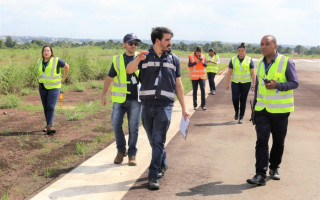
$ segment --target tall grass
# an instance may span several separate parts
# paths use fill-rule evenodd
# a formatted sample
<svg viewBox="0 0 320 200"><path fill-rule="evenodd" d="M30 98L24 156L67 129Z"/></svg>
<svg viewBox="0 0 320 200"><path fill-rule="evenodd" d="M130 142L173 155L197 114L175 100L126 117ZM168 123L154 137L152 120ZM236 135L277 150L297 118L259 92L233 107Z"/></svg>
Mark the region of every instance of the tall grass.
<svg viewBox="0 0 320 200"><path fill-rule="evenodd" d="M38 58L41 57L41 48L37 49L30 49L26 50L16 49L0 49L0 94L21 94L22 88L33 88L38 86L37 75L38 67L36 63ZM102 80L107 74L112 61L112 55L121 53L125 50L117 50L103 49L99 47L79 47L75 48L54 48L53 51L55 56L61 58L69 65L70 69L67 81L67 85L73 83L94 80Z"/></svg>

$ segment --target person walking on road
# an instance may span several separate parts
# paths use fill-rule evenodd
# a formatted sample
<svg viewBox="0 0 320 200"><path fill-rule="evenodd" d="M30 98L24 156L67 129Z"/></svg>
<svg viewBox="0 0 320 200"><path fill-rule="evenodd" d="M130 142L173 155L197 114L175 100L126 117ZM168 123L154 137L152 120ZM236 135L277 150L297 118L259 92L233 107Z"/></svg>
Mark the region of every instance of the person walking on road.
<svg viewBox="0 0 320 200"><path fill-rule="evenodd" d="M45 45L42 49L42 58L38 59L38 73L39 91L43 107L46 120L46 127L42 130L49 135L53 135L56 131L53 127L54 116L54 112L55 106L59 96L61 88L61 84L65 82L69 71L69 65L64 61L60 58L54 56L53 51L51 46ZM64 68L64 74L63 79L61 73L62 69L60 68Z"/></svg>
<svg viewBox="0 0 320 200"><path fill-rule="evenodd" d="M280 175L278 170L283 156L285 138L287 133L288 119L290 112L294 111L294 104L293 89L295 89L299 86L295 65L291 59L277 52L277 41L275 37L271 35L266 35L261 39L260 48L264 57L259 60L257 64L257 80L255 90L254 113L254 118L256 125L257 140L255 149L256 161L256 174L252 179L248 179L246 183L258 185L258 186L266 184L266 173L268 169L269 162L269 174L271 179L276 180L280 180ZM271 132L273 141L269 157L268 147L268 143Z"/></svg>
<svg viewBox="0 0 320 200"><path fill-rule="evenodd" d="M147 134L152 150L152 157L149 168L148 179L148 185L151 190L156 190L160 188L158 179L162 177L168 168L165 149L166 135L170 124L172 111L175 95L176 94L182 109L182 114L185 118L189 116L184 101L184 92L181 80L181 74L179 58L171 52L170 48L172 44L171 39L173 36L173 32L169 29L165 27L156 27L152 29L151 38L153 45L151 45L149 51L141 51L133 61L128 64L127 71L130 74L139 69L140 69L140 78L141 84L140 93L140 97L142 105L142 122Z"/></svg>
<svg viewBox="0 0 320 200"><path fill-rule="evenodd" d="M206 59L207 63L206 71L207 73L210 90L210 95L215 95L216 93L216 88L214 78L215 80L215 76L218 71L218 65L220 62L219 56L215 53L217 52L212 49L212 48L210 49L209 50L209 54L208 54Z"/></svg>
<svg viewBox="0 0 320 200"><path fill-rule="evenodd" d="M246 51L245 44L241 43L238 47L238 55L233 57L232 58L229 64L229 68L227 77L226 86L226 91L230 90L229 89L229 84L231 76L232 78L231 86L232 94L232 100L234 107L235 112L234 119L239 120L238 123L241 124L243 123L243 118L245 113L247 97L251 86L252 92L254 89L255 81L254 64L250 56L246 56ZM239 112L239 103L240 105L240 115Z"/></svg>
<svg viewBox="0 0 320 200"><path fill-rule="evenodd" d="M111 98L113 103L112 120L112 125L116 141L118 152L114 160L114 164L120 164L123 162L123 158L128 155L129 160L128 165L133 166L137 165L136 158L137 149L136 147L138 136L141 109L141 105L138 101L138 92L137 88L139 83L139 70L134 73L127 74L126 71L127 64L134 59L138 45L141 41L134 33L129 33L124 36L122 45L125 49L125 53L113 56L113 61L107 77L105 78L104 87L101 97L102 106L106 106L106 94L111 83L114 81L111 90ZM128 145L128 152L126 149L126 142L123 127L123 120L125 113L127 113L129 134Z"/></svg>
<svg viewBox="0 0 320 200"><path fill-rule="evenodd" d="M194 110L198 109L197 108L197 95L198 85L200 85L201 97L201 108L202 110L206 110L205 88L206 78L206 68L207 64L206 61L205 56L200 53L202 52L200 47L196 47L193 54L189 55L189 61L188 65L190 73L190 77L192 82L193 90L193 102Z"/></svg>

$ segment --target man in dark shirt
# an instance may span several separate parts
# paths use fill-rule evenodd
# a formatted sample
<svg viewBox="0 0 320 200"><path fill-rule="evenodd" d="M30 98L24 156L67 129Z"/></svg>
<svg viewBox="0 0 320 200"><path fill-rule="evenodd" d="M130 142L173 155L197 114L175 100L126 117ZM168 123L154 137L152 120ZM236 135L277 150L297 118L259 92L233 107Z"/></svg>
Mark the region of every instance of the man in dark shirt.
<svg viewBox="0 0 320 200"><path fill-rule="evenodd" d="M129 158L129 166L136 166L136 154L137 150L136 146L138 135L141 107L140 102L138 102L138 95L137 88L139 83L138 72L136 73L127 74L126 71L127 64L134 59L138 44L141 42L133 32L124 36L123 41L123 46L126 51L123 55L118 55L113 57L113 61L109 72L104 83L104 88L101 97L102 106L106 106L106 94L110 84L114 81L111 91L113 105L112 118L112 124L116 141L118 152L114 162L116 164L120 164L123 162L123 158L128 154ZM126 141L122 126L125 113L127 113L128 121L129 134L128 147L128 151L126 151Z"/></svg>

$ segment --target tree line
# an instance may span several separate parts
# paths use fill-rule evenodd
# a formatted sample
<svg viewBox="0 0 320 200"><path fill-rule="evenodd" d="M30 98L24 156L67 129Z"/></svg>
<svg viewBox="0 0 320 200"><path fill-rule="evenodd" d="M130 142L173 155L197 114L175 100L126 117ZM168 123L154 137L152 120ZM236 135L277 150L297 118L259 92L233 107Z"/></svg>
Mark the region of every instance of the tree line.
<svg viewBox="0 0 320 200"><path fill-rule="evenodd" d="M68 47L91 46L98 46L104 49L122 49L122 42L110 40L106 41L101 41L97 42L91 41L79 43L75 43L71 41L70 42L62 41L57 41L53 43L48 43L42 40L33 40L29 42L22 44L17 44L17 42L13 40L11 36L7 36L5 41L0 40L0 48L15 48L22 49L37 48L41 47L45 45L50 45L54 47L61 47L65 48ZM176 50L187 51L193 51L197 46L201 46L206 53L211 47L218 53L226 53L230 52L234 53L238 51L237 50L238 44L233 44L223 43L220 41L214 41L214 42L202 44L195 43L187 44L183 42L175 43L172 44L172 48ZM285 47L278 44L278 51L283 54L290 54L313 55L320 55L320 46L315 47L307 48L301 45L298 45L293 48L289 47ZM247 53L255 53L260 54L261 52L259 46L250 44L247 44L246 49ZM139 46L140 49L148 49L151 44L141 42Z"/></svg>

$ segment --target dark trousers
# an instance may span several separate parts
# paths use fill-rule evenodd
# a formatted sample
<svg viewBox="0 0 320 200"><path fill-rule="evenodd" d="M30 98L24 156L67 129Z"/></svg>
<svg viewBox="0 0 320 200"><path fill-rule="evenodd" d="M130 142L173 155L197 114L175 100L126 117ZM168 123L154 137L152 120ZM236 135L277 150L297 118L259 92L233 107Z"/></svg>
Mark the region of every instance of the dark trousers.
<svg viewBox="0 0 320 200"><path fill-rule="evenodd" d="M196 107L197 107L197 95L198 85L200 85L201 97L201 107L205 107L206 104L205 99L205 84L206 80L204 79L199 79L197 80L192 80L193 92L193 106Z"/></svg>
<svg viewBox="0 0 320 200"><path fill-rule="evenodd" d="M210 92L215 92L216 90L214 78L215 78L216 73L209 72L207 73L208 79L210 90Z"/></svg>
<svg viewBox="0 0 320 200"><path fill-rule="evenodd" d="M257 138L256 145L256 150L255 154L256 158L256 174L266 175L266 172L268 168L268 163L270 162L269 169L274 169L278 168L281 162L284 149L284 144L287 131L289 113L278 113L274 114L267 112L265 109L261 111L255 111L255 117ZM269 156L269 148L268 143L271 132L272 136L273 141L272 146L270 153L270 159Z"/></svg>
<svg viewBox="0 0 320 200"><path fill-rule="evenodd" d="M238 114L239 112L239 102L240 104L240 117L243 117L245 113L247 97L251 86L251 82L247 83L236 83L232 82L231 84L232 94L232 99L234 107L235 113Z"/></svg>
<svg viewBox="0 0 320 200"><path fill-rule="evenodd" d="M60 89L51 89L49 90L45 89L43 85L39 85L39 91L43 107L47 125L53 125L54 115L54 111L56 103L58 99L60 93Z"/></svg>

